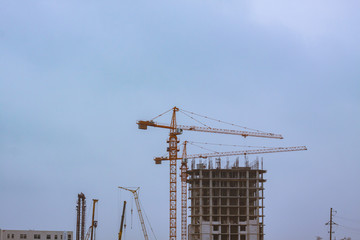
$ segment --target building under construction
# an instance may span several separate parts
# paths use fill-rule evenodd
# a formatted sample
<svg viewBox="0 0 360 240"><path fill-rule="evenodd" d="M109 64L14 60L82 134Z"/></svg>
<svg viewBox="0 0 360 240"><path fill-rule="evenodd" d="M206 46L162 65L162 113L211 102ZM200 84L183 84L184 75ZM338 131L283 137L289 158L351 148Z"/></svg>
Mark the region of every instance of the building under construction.
<svg viewBox="0 0 360 240"><path fill-rule="evenodd" d="M188 172L189 191L191 203L191 223L189 226L189 240L264 240L263 228L264 224L263 204L264 196L264 189L263 185L265 181L263 175L266 171L259 167L259 161L257 160L251 164L247 161L241 168L237 159L231 166L227 160L226 166L221 167L221 159L216 159L214 167L211 161L205 163L201 162L195 164L195 160L191 164L191 168Z"/></svg>

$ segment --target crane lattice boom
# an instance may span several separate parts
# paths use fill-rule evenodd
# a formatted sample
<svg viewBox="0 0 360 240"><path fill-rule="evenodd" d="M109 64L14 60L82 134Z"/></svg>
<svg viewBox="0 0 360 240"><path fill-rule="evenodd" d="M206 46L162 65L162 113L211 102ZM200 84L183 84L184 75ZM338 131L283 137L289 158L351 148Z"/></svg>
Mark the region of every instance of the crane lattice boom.
<svg viewBox="0 0 360 240"><path fill-rule="evenodd" d="M191 126L183 125L178 125L174 128L169 125L155 122L153 121L138 121L137 124L138 124L140 129L147 129L148 126L161 128L172 129L176 130L177 132L181 134L183 130L190 131L204 132L213 133L225 134L236 135L240 135L244 137L248 137L249 136L253 137L272 138L279 139L283 139L282 135L280 134L270 133L259 131L249 132L251 131L241 131L237 130L223 129L208 127Z"/></svg>
<svg viewBox="0 0 360 240"><path fill-rule="evenodd" d="M222 152L209 153L193 154L187 155L188 160L189 159L198 158L219 157L229 156L242 155L258 154L269 153L285 152L306 150L308 149L304 146L298 146L294 147L286 147L266 148L257 149L245 150L238 151ZM154 160L158 165L161 161L165 161L170 160L166 157L158 157L154 158ZM178 158L178 160L182 160L182 158Z"/></svg>
<svg viewBox="0 0 360 240"><path fill-rule="evenodd" d="M148 236L146 229L146 228L142 214L142 213L138 197L138 193L139 187L135 190L119 186L118 188L126 190L131 192L132 193L133 193L137 209L139 217L139 218L141 225L144 237L145 240L147 240L149 239Z"/></svg>

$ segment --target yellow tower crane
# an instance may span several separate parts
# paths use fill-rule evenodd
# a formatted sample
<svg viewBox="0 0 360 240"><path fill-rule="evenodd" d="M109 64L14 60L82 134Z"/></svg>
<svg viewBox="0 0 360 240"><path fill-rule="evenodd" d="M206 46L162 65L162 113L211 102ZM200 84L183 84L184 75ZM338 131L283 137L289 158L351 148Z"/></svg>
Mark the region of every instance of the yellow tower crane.
<svg viewBox="0 0 360 240"><path fill-rule="evenodd" d="M285 152L296 151L300 151L307 150L306 146L286 147L264 148L256 149L252 149L237 151L223 152L207 153L195 154L187 155L187 145L188 141L184 141L182 157L176 159L181 161L181 168L180 166L181 174L180 173L181 181L181 190L182 188L181 197L181 209L182 213L181 215L182 219L181 224L182 230L187 231L187 173L188 168L187 163L187 159L204 158L202 159L213 157L236 156L241 155L245 155L269 153ZM158 165L162 161L166 161L170 159L166 157L157 157L153 159Z"/></svg>
<svg viewBox="0 0 360 240"><path fill-rule="evenodd" d="M194 126L178 125L176 119L176 113L180 111L186 115L191 114L197 115L212 120L223 123L230 124L225 122L183 110L176 107L173 108L148 121L137 121L138 127L139 129L146 130L148 126L153 127L169 129L170 130L168 142L169 146L168 149L169 155L168 159L170 162L170 214L169 223L170 227L169 236L169 240L176 240L176 231L177 225L176 221L177 215L177 178L176 174L177 170L176 166L178 158L177 154L179 150L178 145L179 141L177 136L182 134L183 130L190 131L224 134L237 135L244 137L256 137L267 138L284 139L280 134L269 133L257 130L251 131L244 131L228 129L222 129L210 127L204 124L204 127ZM186 179L184 174L187 170L184 163L181 168L182 176L182 209L181 240L187 240L187 214L186 203ZM157 123L153 121L155 119L169 112L172 111L172 116L170 125ZM162 162L155 159L155 164L159 164ZM229 125L237 126L234 123ZM190 116L191 119L197 120Z"/></svg>

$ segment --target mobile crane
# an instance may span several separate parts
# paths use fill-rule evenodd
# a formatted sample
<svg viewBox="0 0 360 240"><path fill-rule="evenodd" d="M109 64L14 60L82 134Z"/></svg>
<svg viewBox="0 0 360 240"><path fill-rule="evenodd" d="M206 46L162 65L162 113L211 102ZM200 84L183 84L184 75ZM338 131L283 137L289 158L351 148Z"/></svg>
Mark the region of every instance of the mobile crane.
<svg viewBox="0 0 360 240"><path fill-rule="evenodd" d="M146 228L142 214L142 213L139 201L138 192L138 190L141 188L137 187L136 189L132 189L118 186L120 187L117 187L124 190L130 191L134 196L135 201L141 225L144 237L145 240L149 240L149 239Z"/></svg>
<svg viewBox="0 0 360 240"><path fill-rule="evenodd" d="M123 209L122 214L121 220L119 233L118 236L118 240L121 240L123 231L124 221L125 211L126 205L126 201L124 201Z"/></svg>

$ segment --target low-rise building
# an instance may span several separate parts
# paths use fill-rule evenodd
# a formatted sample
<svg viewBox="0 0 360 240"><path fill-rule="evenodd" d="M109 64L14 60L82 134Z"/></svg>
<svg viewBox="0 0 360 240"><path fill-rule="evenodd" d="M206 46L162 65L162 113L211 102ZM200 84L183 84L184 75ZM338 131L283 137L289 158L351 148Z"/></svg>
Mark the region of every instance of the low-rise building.
<svg viewBox="0 0 360 240"><path fill-rule="evenodd" d="M0 240L73 240L73 232L71 231L52 231L30 230L10 230L0 229Z"/></svg>

